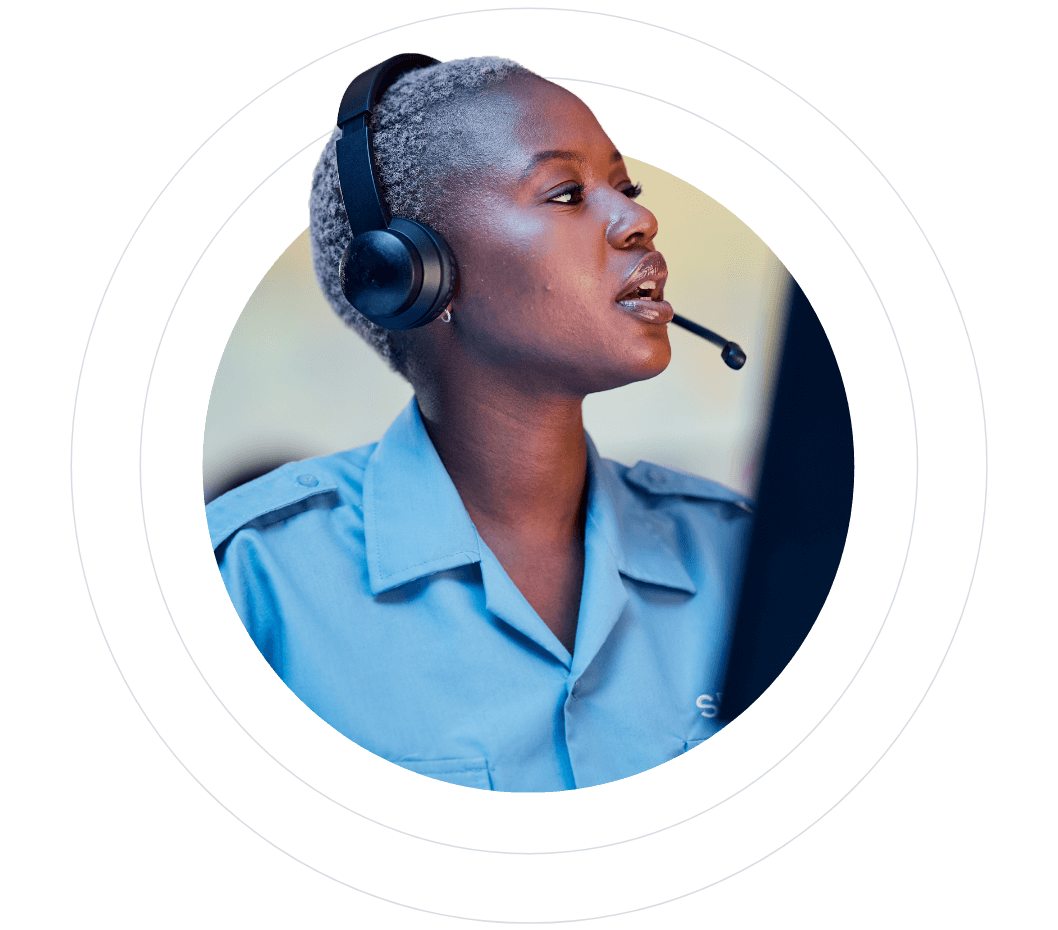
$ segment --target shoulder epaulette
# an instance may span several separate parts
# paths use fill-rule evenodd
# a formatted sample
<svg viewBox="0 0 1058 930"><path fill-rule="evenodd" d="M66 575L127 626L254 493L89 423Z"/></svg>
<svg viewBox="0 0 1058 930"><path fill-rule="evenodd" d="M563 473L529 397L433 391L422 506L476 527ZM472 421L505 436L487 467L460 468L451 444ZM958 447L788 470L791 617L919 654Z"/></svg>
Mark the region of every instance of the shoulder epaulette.
<svg viewBox="0 0 1058 930"><path fill-rule="evenodd" d="M626 471L624 477L626 481L653 495L677 495L708 500L717 500L731 503L750 513L753 513L753 504L748 498L714 481L670 469L662 466L640 461L633 467Z"/></svg>
<svg viewBox="0 0 1058 930"><path fill-rule="evenodd" d="M258 478L237 487L208 504L206 511L212 546L216 548L238 530L247 524L272 514L279 518L285 517L293 506L320 495L337 491L337 483L318 469L314 470L312 461L288 463Z"/></svg>

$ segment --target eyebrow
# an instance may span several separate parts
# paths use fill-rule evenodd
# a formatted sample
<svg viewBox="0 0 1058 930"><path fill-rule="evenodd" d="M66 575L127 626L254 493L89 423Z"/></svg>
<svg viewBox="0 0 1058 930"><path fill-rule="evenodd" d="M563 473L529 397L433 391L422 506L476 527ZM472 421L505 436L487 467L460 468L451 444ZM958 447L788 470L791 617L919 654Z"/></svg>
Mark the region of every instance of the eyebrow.
<svg viewBox="0 0 1058 930"><path fill-rule="evenodd" d="M523 181L541 164L552 160L562 160L571 161L583 166L585 159L580 153L569 150L545 150L535 154L530 160L522 175ZM621 153L615 149L611 156L611 164L620 161L622 157Z"/></svg>

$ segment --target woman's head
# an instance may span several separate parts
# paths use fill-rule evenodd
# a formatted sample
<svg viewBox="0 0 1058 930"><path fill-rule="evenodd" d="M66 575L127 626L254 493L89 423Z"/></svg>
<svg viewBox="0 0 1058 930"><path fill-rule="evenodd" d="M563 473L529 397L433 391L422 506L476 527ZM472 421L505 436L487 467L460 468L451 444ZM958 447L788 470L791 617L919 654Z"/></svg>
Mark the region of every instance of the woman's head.
<svg viewBox="0 0 1058 930"><path fill-rule="evenodd" d="M384 96L372 114L375 152L384 195L393 214L426 223L445 235L460 265L451 325L437 321L416 331L390 332L371 324L346 302L338 282L338 261L351 237L339 195L332 137L315 171L311 202L311 232L317 276L333 307L414 385L449 364L489 368L576 396L657 375L669 361L666 321L672 310L661 301L627 300L629 286L644 278L658 282L655 298L664 282L663 260L652 250L657 221L633 200L637 193L620 156L587 107L574 95L507 60L486 58L444 63L405 75Z"/></svg>

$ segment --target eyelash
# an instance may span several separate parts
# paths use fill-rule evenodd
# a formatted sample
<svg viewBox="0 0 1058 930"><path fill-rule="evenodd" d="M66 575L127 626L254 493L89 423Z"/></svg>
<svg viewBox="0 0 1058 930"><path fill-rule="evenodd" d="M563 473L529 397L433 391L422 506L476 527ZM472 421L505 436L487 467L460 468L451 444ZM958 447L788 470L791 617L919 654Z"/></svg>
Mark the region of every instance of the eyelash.
<svg viewBox="0 0 1058 930"><path fill-rule="evenodd" d="M583 197L584 189L582 185L576 185L562 191L550 198L549 202L560 203L563 205L572 205L580 202ZM620 192L633 201L642 194L642 184L636 184ZM575 198L580 198L560 202L556 198L571 195Z"/></svg>

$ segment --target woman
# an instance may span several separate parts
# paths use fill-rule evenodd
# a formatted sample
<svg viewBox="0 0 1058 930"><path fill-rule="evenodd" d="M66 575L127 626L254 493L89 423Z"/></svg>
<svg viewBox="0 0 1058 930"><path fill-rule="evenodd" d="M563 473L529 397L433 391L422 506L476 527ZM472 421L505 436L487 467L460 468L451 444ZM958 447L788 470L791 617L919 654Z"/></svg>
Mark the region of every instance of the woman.
<svg viewBox="0 0 1058 930"><path fill-rule="evenodd" d="M352 238L338 190L333 137L314 172L310 222L317 274L331 303L414 387L415 397L377 445L287 465L212 502L207 512L220 568L238 614L274 670L312 710L358 744L404 767L454 783L498 790L556 790L604 783L664 763L712 734L750 521L746 500L714 483L641 463L632 469L600 458L582 427L583 397L658 375L670 361L665 259L653 248L657 219L640 204L623 160L586 105L570 92L502 59L469 59L415 70L396 81L372 112L373 153L391 213L427 223L444 236L458 261L458 283L443 316L407 332L385 330L365 320L344 297L338 279L338 259Z"/></svg>

